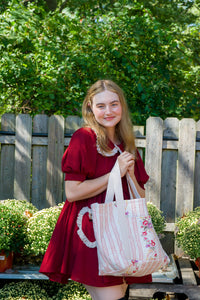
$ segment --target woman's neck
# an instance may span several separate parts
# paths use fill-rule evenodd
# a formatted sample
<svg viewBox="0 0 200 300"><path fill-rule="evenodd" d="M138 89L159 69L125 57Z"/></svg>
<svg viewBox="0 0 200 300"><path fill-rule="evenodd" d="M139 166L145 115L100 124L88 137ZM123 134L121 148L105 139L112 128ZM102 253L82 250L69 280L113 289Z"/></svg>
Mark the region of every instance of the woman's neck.
<svg viewBox="0 0 200 300"><path fill-rule="evenodd" d="M116 135L115 129L114 131L113 128L107 128L107 136L110 141L114 144L119 144L120 142L117 136Z"/></svg>

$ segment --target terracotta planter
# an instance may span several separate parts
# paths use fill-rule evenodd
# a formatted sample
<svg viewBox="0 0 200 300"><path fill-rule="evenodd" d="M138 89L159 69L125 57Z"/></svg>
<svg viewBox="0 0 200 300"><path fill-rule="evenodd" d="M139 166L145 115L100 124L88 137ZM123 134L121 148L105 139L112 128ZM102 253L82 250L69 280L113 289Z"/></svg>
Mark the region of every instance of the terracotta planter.
<svg viewBox="0 0 200 300"><path fill-rule="evenodd" d="M7 269L11 269L12 268L13 260L13 252L11 252L7 257L4 251L2 249L0 252L0 273L2 273L6 271Z"/></svg>
<svg viewBox="0 0 200 300"><path fill-rule="evenodd" d="M198 257L195 262L195 263L199 270L199 279L200 277L200 257Z"/></svg>

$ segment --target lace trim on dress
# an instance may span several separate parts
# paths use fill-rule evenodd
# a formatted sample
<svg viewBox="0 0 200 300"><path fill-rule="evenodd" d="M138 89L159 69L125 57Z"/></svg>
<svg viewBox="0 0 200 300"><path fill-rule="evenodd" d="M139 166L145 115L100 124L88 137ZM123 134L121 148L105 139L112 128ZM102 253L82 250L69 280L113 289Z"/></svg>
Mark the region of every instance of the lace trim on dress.
<svg viewBox="0 0 200 300"><path fill-rule="evenodd" d="M98 153L104 156L111 157L109 156L114 156L119 150L119 146L118 148L116 144L115 146L111 151L107 152L104 151L100 149L100 147L98 143L98 141L96 138L96 145Z"/></svg>
<svg viewBox="0 0 200 300"><path fill-rule="evenodd" d="M122 152L120 148L115 144L113 145L115 146L111 151L107 152L103 151L100 147L100 146L98 142L98 136L96 131L92 128L92 129L96 135L96 142L97 152L102 155L108 157L113 156L118 152L122 153L120 152Z"/></svg>

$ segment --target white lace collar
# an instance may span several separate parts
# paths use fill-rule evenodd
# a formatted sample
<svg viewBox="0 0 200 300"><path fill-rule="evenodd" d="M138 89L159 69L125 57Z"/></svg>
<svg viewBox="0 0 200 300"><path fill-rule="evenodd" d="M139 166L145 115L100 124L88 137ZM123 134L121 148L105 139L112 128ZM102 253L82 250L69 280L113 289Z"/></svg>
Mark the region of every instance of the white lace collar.
<svg viewBox="0 0 200 300"><path fill-rule="evenodd" d="M98 141L96 138L96 143L97 151L98 153L104 156L111 157L109 156L113 156L118 152L122 151L121 150L118 146L114 144L114 147L111 151L107 152L106 152L102 150L101 149L98 143Z"/></svg>
<svg viewBox="0 0 200 300"><path fill-rule="evenodd" d="M91 128L94 132L96 136L96 144L97 152L102 155L108 157L114 156L117 152L122 153L122 152L118 145L114 144L114 148L111 151L107 152L103 151L100 147L99 142L98 144L97 132L92 128Z"/></svg>

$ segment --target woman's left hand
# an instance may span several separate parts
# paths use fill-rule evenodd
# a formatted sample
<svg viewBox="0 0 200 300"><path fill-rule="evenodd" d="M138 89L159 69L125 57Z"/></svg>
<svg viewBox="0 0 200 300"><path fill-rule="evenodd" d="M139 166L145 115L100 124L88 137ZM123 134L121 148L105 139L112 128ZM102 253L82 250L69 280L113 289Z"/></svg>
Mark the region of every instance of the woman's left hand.
<svg viewBox="0 0 200 300"><path fill-rule="evenodd" d="M134 174L135 160L135 159L134 155L126 151L125 151L119 155L118 160L121 174L122 178L128 171L129 173L131 174L129 175Z"/></svg>

